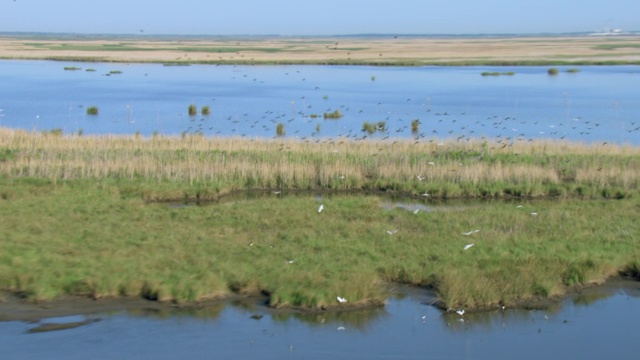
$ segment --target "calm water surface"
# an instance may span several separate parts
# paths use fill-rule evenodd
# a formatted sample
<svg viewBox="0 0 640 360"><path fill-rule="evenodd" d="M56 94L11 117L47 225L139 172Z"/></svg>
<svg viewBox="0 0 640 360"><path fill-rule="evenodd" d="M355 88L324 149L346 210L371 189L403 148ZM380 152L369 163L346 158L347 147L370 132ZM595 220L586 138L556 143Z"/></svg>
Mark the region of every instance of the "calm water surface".
<svg viewBox="0 0 640 360"><path fill-rule="evenodd" d="M278 122L285 126L286 136L304 139L324 139L338 136L355 139L370 138L466 139L471 138L521 139L546 138L591 142L640 143L640 86L640 66L583 66L578 73L568 73L565 66L557 76L548 76L546 67L389 67L347 66L215 66L201 65L173 67L151 64L68 63L40 61L6 61L0 61L0 126L40 130L62 129L66 133L81 131L85 134L164 134L201 133L208 136L274 137ZM211 107L210 116L187 116L188 104ZM372 134L363 133L363 122L385 122L386 129ZM338 110L345 116L337 120L322 119L322 113ZM513 76L481 76L482 71L515 72ZM88 106L97 106L101 112L98 116L85 115ZM410 123L417 118L421 123L418 133L411 134ZM64 66L76 66L83 70L65 71ZM114 69L123 73L106 75Z"/></svg>
<svg viewBox="0 0 640 360"><path fill-rule="evenodd" d="M14 322L0 322L0 346L4 359L44 358L49 359L79 359L94 358L107 359L140 358L169 359L179 358L272 359L294 358L317 359L529 359L552 358L574 359L597 358L636 359L637 324L640 320L640 292L634 284L634 288L613 286L589 290L580 295L571 297L545 310L509 310L460 316L454 313L444 313L428 305L429 295L417 290L391 300L384 309L341 313L306 314L274 313L258 305L227 305L219 308L186 312L121 311L109 314L80 315L56 319L44 319L37 323ZM73 329L33 333L29 331L47 322L82 321L101 319ZM264 316L256 320L253 315Z"/></svg>

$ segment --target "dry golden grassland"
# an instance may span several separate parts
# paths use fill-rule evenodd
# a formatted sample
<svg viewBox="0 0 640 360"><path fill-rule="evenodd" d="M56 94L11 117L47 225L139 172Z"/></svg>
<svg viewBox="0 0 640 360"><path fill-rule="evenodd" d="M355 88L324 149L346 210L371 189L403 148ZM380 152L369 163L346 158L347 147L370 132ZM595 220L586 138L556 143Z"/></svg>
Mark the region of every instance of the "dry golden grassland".
<svg viewBox="0 0 640 360"><path fill-rule="evenodd" d="M515 142L461 141L425 141L416 143L410 140L370 141L330 140L314 142L282 139L264 140L229 138L208 138L197 136L140 138L135 136L66 136L0 128L0 150L4 151L4 161L0 162L0 175L12 177L35 177L56 180L83 179L136 179L145 184L170 183L199 188L199 196L216 197L220 194L239 189L319 189L396 191L445 198L465 197L544 196L624 197L638 191L640 187L640 151L637 147L608 144L585 144L554 141ZM177 196L152 192L146 195L152 198Z"/></svg>
<svg viewBox="0 0 640 360"><path fill-rule="evenodd" d="M44 59L74 61L183 63L242 64L360 64L395 65L520 65L640 63L640 39L636 36L604 37L516 37L474 38L384 37L297 38L293 37L253 38L249 37L229 38L161 38L145 37L81 38L70 36L64 38L17 36L5 36L0 39L0 59Z"/></svg>

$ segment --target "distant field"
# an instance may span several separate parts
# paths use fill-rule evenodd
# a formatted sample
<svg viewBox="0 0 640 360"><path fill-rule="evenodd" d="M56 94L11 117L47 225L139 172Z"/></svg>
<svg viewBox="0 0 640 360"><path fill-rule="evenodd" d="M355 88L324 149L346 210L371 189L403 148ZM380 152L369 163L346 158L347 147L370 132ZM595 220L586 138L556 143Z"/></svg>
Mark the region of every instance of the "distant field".
<svg viewBox="0 0 640 360"><path fill-rule="evenodd" d="M41 59L75 61L178 63L245 64L357 64L380 65L535 65L562 64L640 64L640 36L603 37L576 36L572 37L532 37L442 38L389 36L371 37L303 38L285 37L261 38L241 37L237 38L173 37L75 37L9 36L0 37L0 59Z"/></svg>

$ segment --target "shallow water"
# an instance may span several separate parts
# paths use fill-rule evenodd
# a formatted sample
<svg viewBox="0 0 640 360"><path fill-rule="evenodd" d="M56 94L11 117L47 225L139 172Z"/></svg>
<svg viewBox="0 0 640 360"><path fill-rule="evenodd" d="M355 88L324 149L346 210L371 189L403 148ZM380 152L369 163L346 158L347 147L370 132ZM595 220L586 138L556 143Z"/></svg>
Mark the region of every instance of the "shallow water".
<svg viewBox="0 0 640 360"><path fill-rule="evenodd" d="M454 313L445 313L429 305L430 293L415 289L402 290L404 295L394 298L382 309L337 313L307 314L274 312L257 304L235 304L191 311L128 310L41 320L35 323L15 321L0 322L0 348L5 359L44 358L51 359L192 358L281 359L286 358L333 359L485 359L508 358L529 359L552 358L580 359L589 358L634 358L637 350L635 344L637 323L640 319L640 293L637 283L617 283L584 291L544 310L506 310L460 316ZM54 322L86 322L85 326L46 332L29 333L43 323ZM255 320L252 315L263 315Z"/></svg>
<svg viewBox="0 0 640 360"><path fill-rule="evenodd" d="M640 66L582 66L579 73L566 73L567 67L560 67L560 75L548 76L546 67L385 67L353 66L213 66L201 65L170 67L154 64L66 63L62 62L2 60L0 64L0 126L38 130L62 129L65 133L104 134L164 134L201 133L208 136L275 137L277 123L284 123L286 136L308 140L341 137L355 139L369 138L466 139L472 137L523 139L546 138L590 142L640 143L640 95ZM212 107L210 116L187 116L188 104ZM379 123L384 121L387 129L369 135L361 130L364 122ZM345 116L336 120L323 119L321 114L339 109ZM483 71L515 71L514 76L480 76ZM88 106L97 106L101 112L98 116L85 115ZM412 134L410 123L417 118L421 124L418 132ZM72 65L83 69L78 71L65 71L63 67ZM105 76L114 69L123 73Z"/></svg>

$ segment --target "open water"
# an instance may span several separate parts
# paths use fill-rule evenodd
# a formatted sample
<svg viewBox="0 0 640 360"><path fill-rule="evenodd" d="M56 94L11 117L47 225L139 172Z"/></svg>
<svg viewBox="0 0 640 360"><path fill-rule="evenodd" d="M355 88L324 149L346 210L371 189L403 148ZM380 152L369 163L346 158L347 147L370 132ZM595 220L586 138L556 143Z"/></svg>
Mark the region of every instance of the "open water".
<svg viewBox="0 0 640 360"><path fill-rule="evenodd" d="M62 318L43 319L37 322L0 322L0 350L3 359L119 359L128 358L163 359L187 358L192 359L400 359L604 359L637 359L637 325L640 321L640 292L635 284L619 284L588 290L542 310L507 309L493 312L461 315L441 311L429 305L430 295L420 290L405 290L402 296L392 298L385 308L353 312L308 314L274 312L259 305L227 305L212 309L167 312L132 310L70 316ZM55 331L39 331L45 323L83 323L86 325Z"/></svg>
<svg viewBox="0 0 640 360"><path fill-rule="evenodd" d="M349 66L165 66L157 64L66 63L62 62L0 60L0 126L40 131L62 129L64 133L107 134L175 135L197 133L209 136L268 138L276 136L276 125L283 124L286 136L311 141L338 137L362 140L368 138L384 139L413 138L420 140L481 138L514 141L536 139L564 139L581 142L606 142L637 145L640 141L640 66L580 66L577 73L568 73L569 67L559 67L560 73L554 77L547 74L547 67L387 67ZM210 115L189 116L187 111L189 104L211 107ZM365 122L385 125L372 134L362 131ZM324 119L323 114L338 110L344 115L339 119ZM98 116L86 115L86 109L91 106L99 107ZM514 72L514 75L481 76L485 72ZM411 122L416 119L420 122L419 131L412 133ZM81 70L63 70L67 66L75 66Z"/></svg>

